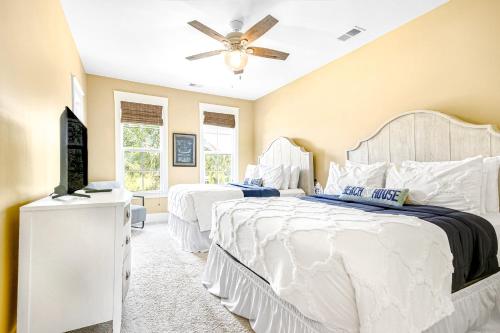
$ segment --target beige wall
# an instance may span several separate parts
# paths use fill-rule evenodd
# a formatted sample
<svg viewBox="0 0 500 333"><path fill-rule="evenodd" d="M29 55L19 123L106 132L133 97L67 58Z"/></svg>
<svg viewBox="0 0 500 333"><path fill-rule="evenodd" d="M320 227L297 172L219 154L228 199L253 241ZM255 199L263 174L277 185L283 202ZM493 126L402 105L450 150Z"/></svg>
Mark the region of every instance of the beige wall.
<svg viewBox="0 0 500 333"><path fill-rule="evenodd" d="M18 207L24 203L48 194L58 182L59 169L58 162L58 116L65 105L71 105L70 74L77 75L87 93L89 140L89 173L91 180L114 179L114 111L113 90L169 97L168 140L169 184L199 182L199 168L175 168L171 166L172 146L172 132L199 133L199 102L240 107L240 177L246 164L252 162L268 142L278 135L290 136L315 154L316 170L320 181L325 182L329 160L344 161L345 151L370 134L390 117L405 111L417 109L433 109L445 112L473 122L500 124L500 44L498 40L500 4L499 0L455 0L352 53L254 102L215 96L89 75L85 75L58 0L17 0L0 3L0 192L0 333L13 332L15 324L18 229ZM166 199L149 199L149 211L165 211Z"/></svg>
<svg viewBox="0 0 500 333"><path fill-rule="evenodd" d="M240 108L239 123L239 174L242 178L247 163L254 162L253 149L253 125L252 102L250 101L223 97L127 81L92 75L87 75L88 120L89 140L89 180L104 180L115 179L115 123L114 90L150 95L168 97L168 168L169 186L181 183L199 183L199 167L172 167L172 133L176 132L185 133L193 133L198 135L198 152L197 157L199 166L199 103L209 103L236 107ZM166 211L166 198L147 199L148 212Z"/></svg>
<svg viewBox="0 0 500 333"><path fill-rule="evenodd" d="M86 77L78 54L58 0L18 0L0 2L0 194L0 333L15 331L17 282L18 230L19 206L25 203L49 194L59 182L59 117L65 105L71 106L71 74L76 74L85 90Z"/></svg>
<svg viewBox="0 0 500 333"><path fill-rule="evenodd" d="M402 112L418 109L432 109L455 115L467 121L500 125L500 46L498 34L500 30L500 0L451 0L449 3L415 20L344 57L256 101L254 106L255 118L255 156L270 139L280 135L292 137L314 153L316 174L323 185L326 181L329 160L343 162L346 150L355 146L357 141L370 135L384 122L393 116Z"/></svg>

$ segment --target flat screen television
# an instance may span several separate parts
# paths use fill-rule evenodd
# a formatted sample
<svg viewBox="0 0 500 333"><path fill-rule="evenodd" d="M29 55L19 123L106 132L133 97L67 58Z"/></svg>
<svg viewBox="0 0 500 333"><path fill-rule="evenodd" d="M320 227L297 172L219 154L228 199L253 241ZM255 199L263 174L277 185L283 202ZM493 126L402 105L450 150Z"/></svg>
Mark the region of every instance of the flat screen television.
<svg viewBox="0 0 500 333"><path fill-rule="evenodd" d="M74 192L83 188L88 185L88 163L87 140L87 130L85 126L67 106L60 117L60 184L54 190L55 195L54 198L66 195L72 195L88 197L87 195L79 194L75 194Z"/></svg>

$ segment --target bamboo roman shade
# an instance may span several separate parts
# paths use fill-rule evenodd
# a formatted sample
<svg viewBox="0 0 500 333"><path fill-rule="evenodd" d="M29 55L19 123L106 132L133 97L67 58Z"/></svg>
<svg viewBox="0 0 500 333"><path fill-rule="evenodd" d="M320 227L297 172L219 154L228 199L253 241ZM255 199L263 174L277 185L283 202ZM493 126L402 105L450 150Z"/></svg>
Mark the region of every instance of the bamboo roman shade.
<svg viewBox="0 0 500 333"><path fill-rule="evenodd" d="M137 103L122 101L121 104L121 123L137 123L151 125L156 125L163 126L162 111L162 106L156 105Z"/></svg>
<svg viewBox="0 0 500 333"><path fill-rule="evenodd" d="M213 112L209 112L205 111L204 114L204 119L203 123L206 125L210 125L231 128L235 128L235 116L231 114L219 113Z"/></svg>

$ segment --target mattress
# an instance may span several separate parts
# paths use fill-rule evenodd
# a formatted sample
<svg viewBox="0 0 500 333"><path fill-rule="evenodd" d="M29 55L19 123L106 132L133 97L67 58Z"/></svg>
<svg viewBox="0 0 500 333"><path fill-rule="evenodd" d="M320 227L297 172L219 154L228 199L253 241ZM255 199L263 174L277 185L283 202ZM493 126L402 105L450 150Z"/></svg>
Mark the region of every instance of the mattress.
<svg viewBox="0 0 500 333"><path fill-rule="evenodd" d="M336 259L329 262L328 272L334 271L338 274L324 274L325 268L314 259L328 252L321 246L326 241L319 231L308 235L309 243L293 247L294 254L300 263L292 263L289 274L285 274L287 267L277 270L273 267L287 265L287 260L280 260L289 255L289 249L281 248L271 241L277 237L270 236L278 230L275 223L260 223L255 219L249 223L244 223L245 220L252 219L253 212L260 211L260 220L264 222L274 220L289 211L293 211L284 221L289 224L293 220L304 226L317 223L325 218L321 208L312 208L305 214L292 202L286 203L281 200L297 200L292 198L275 198L271 199L248 199L216 204L216 221L212 233L215 241L225 250L242 263L268 282L279 297L295 306L304 315L325 325L329 329L350 332L354 332L361 322L358 314L360 304L356 304L357 293L356 282L351 281L352 274L347 267L348 263L339 255ZM497 238L500 242L500 214L488 214L482 216L494 226ZM313 283L307 282L304 278L311 267L315 270ZM257 247L262 249L262 246L271 249L272 255L266 256L264 251L254 252ZM434 243L428 253L438 253L444 250ZM341 219L345 222L352 218L355 213L351 212ZM355 219L366 221L367 216L354 216ZM360 248L366 248L364 244L351 249L354 252ZM444 318L449 308L442 312L440 318ZM451 275L451 270L445 269L441 272ZM414 244L420 249L424 249L426 245ZM440 245L450 248L446 240ZM261 201L271 201L270 204L261 205ZM261 243L256 247L256 234ZM236 202L244 203L239 207L234 206ZM319 292L314 295L313 284ZM431 268L436 262L424 265ZM371 260L376 260L368 250ZM449 296L449 287L444 289ZM287 285L283 289L283 280ZM439 235L441 230L434 230ZM446 267L447 263L440 263ZM375 329L374 332L383 330ZM374 298L372 302L377 302Z"/></svg>
<svg viewBox="0 0 500 333"><path fill-rule="evenodd" d="M199 223L200 232L209 231L211 227L211 218L212 206L214 202L242 198L244 193L239 189L233 186L227 185L201 184L180 184L172 186L169 190L168 199L168 211L185 221Z"/></svg>
<svg viewBox="0 0 500 333"><path fill-rule="evenodd" d="M168 211L183 220L188 222L199 223L200 232L209 231L211 227L211 214L212 206L214 202L243 198L245 195L244 190L236 186L228 185L202 184L179 184L172 186L169 190L168 199ZM305 195L305 193L301 188L296 189L280 190L280 196L285 197L296 197Z"/></svg>
<svg viewBox="0 0 500 333"><path fill-rule="evenodd" d="M330 331L320 323L307 318L289 303L276 296L270 285L263 280L216 245L212 244L202 278L202 283L211 294L220 297L221 303L231 312L248 319L253 330L258 333L286 333L290 332L311 333L360 333L356 326L352 331ZM443 319L424 333L500 333L500 296L500 272L499 272L453 294L452 298L455 309L453 314Z"/></svg>
<svg viewBox="0 0 500 333"><path fill-rule="evenodd" d="M350 208L331 207L325 204L309 202L295 198L275 198L257 199L248 198L215 204L214 223L211 234L214 241L247 267L266 280L279 297L294 306L305 316L321 323L333 331L355 332L359 326L368 332L400 332L421 331L453 312L451 297L452 258L446 234L439 228L415 217L367 213ZM401 281L410 281L406 287ZM403 311L394 311L394 307Z"/></svg>

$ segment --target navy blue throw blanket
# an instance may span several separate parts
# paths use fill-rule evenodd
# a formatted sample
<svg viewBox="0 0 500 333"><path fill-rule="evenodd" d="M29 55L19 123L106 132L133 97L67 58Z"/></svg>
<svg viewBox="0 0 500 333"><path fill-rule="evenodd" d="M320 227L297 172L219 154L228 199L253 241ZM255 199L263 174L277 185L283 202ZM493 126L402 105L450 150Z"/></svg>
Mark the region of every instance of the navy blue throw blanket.
<svg viewBox="0 0 500 333"><path fill-rule="evenodd" d="M452 292L462 289L468 283L499 271L497 257L498 243L495 231L491 223L479 216L443 207L418 205L406 205L399 207L371 203L367 204L341 200L335 195L315 195L301 198L308 201L324 203L337 206L354 208L367 212L399 215L414 216L440 227L447 235L453 257L454 272L452 278Z"/></svg>
<svg viewBox="0 0 500 333"><path fill-rule="evenodd" d="M262 187L254 185L246 185L238 183L229 183L230 185L238 187L242 190L244 197L277 197L281 196L279 190L273 188L267 187Z"/></svg>

